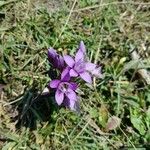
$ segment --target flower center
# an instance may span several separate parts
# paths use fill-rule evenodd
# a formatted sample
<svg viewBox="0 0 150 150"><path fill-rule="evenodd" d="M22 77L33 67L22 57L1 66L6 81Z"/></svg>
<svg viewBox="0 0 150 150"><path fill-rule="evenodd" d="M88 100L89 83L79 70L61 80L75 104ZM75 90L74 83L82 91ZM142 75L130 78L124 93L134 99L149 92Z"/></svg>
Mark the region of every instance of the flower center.
<svg viewBox="0 0 150 150"><path fill-rule="evenodd" d="M82 61L77 61L79 62L75 63L74 70L76 70L76 72L81 73L85 71L85 63Z"/></svg>
<svg viewBox="0 0 150 150"><path fill-rule="evenodd" d="M68 89L68 85L69 87L68 83L64 82L60 84L58 88L62 91L60 92L66 93Z"/></svg>

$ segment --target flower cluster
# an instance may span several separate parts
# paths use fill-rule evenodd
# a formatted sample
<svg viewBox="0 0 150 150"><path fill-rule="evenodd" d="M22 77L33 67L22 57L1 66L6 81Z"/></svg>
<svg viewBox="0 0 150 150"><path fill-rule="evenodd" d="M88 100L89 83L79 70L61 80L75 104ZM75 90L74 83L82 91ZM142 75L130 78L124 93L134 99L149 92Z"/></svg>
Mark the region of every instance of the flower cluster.
<svg viewBox="0 0 150 150"><path fill-rule="evenodd" d="M58 105L64 105L72 110L75 110L78 99L76 92L76 91L78 87L77 83L75 83L73 79L79 77L89 84L92 84L92 77L95 77L93 76L100 78L102 77L101 71L101 67L95 64L88 61L87 62L86 55L86 49L84 44L83 41L81 41L75 57L69 56L71 55L66 55L62 56L57 53L53 48L48 49L48 59L51 65L59 71L60 73L59 78L61 79L55 79L51 81L50 80L49 87L55 89L55 99Z"/></svg>

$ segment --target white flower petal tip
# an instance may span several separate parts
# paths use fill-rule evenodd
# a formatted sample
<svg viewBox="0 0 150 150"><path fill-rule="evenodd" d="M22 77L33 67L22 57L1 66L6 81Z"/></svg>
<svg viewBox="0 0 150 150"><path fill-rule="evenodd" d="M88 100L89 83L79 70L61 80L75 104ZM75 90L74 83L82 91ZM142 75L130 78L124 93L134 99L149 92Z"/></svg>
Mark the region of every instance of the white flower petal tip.
<svg viewBox="0 0 150 150"><path fill-rule="evenodd" d="M44 95L46 95L50 93L49 89L47 87L45 88L44 89L41 94Z"/></svg>

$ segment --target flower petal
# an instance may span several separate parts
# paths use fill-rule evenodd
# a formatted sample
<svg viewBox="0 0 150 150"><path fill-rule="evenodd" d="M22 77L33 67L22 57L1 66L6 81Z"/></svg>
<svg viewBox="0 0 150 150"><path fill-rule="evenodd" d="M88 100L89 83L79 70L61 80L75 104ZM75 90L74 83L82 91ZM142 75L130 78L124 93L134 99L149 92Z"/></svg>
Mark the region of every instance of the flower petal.
<svg viewBox="0 0 150 150"><path fill-rule="evenodd" d="M55 67L57 68L58 64L58 62L57 58L58 54L56 52L53 48L49 48L48 51L48 59L51 64Z"/></svg>
<svg viewBox="0 0 150 150"><path fill-rule="evenodd" d="M71 89L67 89L69 90L65 93L67 97L71 100L76 101L77 99L76 93Z"/></svg>
<svg viewBox="0 0 150 150"><path fill-rule="evenodd" d="M72 68L73 67L75 62L74 61L74 60L71 56L67 55L65 55L64 58L65 61L68 66Z"/></svg>
<svg viewBox="0 0 150 150"><path fill-rule="evenodd" d="M56 50L52 49L54 48L49 48L48 51L48 58L50 59L54 59L57 55Z"/></svg>
<svg viewBox="0 0 150 150"><path fill-rule="evenodd" d="M64 94L64 99L62 105L68 108L69 106L69 101L68 96L67 98Z"/></svg>
<svg viewBox="0 0 150 150"><path fill-rule="evenodd" d="M91 84L92 83L92 79L89 73L88 72L84 72L80 74L80 77L85 81Z"/></svg>
<svg viewBox="0 0 150 150"><path fill-rule="evenodd" d="M50 87L53 88L57 88L60 82L60 80L55 79L57 80L52 80L49 84Z"/></svg>
<svg viewBox="0 0 150 150"><path fill-rule="evenodd" d="M78 113L80 113L80 108L79 97L77 97L77 100L74 105L74 109L72 110L74 110Z"/></svg>
<svg viewBox="0 0 150 150"><path fill-rule="evenodd" d="M66 95L62 104L63 105L70 109L79 113L80 113L80 108L78 98L77 100L77 101L72 100L74 101L70 100Z"/></svg>
<svg viewBox="0 0 150 150"><path fill-rule="evenodd" d="M59 61L58 65L60 66L57 66L61 69L63 69L65 65L64 64L64 59L60 54L58 59Z"/></svg>
<svg viewBox="0 0 150 150"><path fill-rule="evenodd" d="M97 66L93 63L87 62L85 66L86 70L89 71L93 71L96 67Z"/></svg>
<svg viewBox="0 0 150 150"><path fill-rule="evenodd" d="M83 41L81 41L79 47L78 51L77 52L75 57L75 61L78 62L80 60L84 61L83 60L85 59L86 53L86 49L84 44Z"/></svg>
<svg viewBox="0 0 150 150"><path fill-rule="evenodd" d="M48 59L49 61L53 66L54 67L61 70L64 68L64 60L62 56L58 54L57 54L56 50L52 49L54 48L49 48L48 51Z"/></svg>
<svg viewBox="0 0 150 150"><path fill-rule="evenodd" d="M75 105L76 101L72 100L69 100L69 107L71 110L75 110Z"/></svg>
<svg viewBox="0 0 150 150"><path fill-rule="evenodd" d="M68 97L69 103L69 107L71 110L75 110L75 104L77 100L77 96L75 92L71 89L68 89L68 91L66 95Z"/></svg>
<svg viewBox="0 0 150 150"><path fill-rule="evenodd" d="M103 78L103 75L101 73L101 67L97 67L99 68L95 68L92 72L92 75L98 78Z"/></svg>
<svg viewBox="0 0 150 150"><path fill-rule="evenodd" d="M78 75L78 73L73 69L71 69L70 72L69 72L71 77L77 77Z"/></svg>
<svg viewBox="0 0 150 150"><path fill-rule="evenodd" d="M76 54L75 57L75 62L82 61L85 59L85 54L81 51L83 50L79 49Z"/></svg>
<svg viewBox="0 0 150 150"><path fill-rule="evenodd" d="M64 93L59 90L57 90L55 94L55 99L58 105L61 105L64 99Z"/></svg>
<svg viewBox="0 0 150 150"><path fill-rule="evenodd" d="M70 68L68 67L66 67L63 71L61 75L61 80L64 81L69 81L70 79L70 73L69 75Z"/></svg>
<svg viewBox="0 0 150 150"><path fill-rule="evenodd" d="M79 47L80 50L85 54L86 53L86 49L83 41L81 41Z"/></svg>

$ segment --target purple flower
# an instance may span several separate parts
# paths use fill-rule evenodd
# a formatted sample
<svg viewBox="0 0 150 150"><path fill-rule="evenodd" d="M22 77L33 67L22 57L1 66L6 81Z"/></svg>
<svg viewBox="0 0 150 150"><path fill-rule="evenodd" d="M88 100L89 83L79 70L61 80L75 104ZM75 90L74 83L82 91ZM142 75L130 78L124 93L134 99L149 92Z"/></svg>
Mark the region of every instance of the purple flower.
<svg viewBox="0 0 150 150"><path fill-rule="evenodd" d="M66 63L70 68L69 73L71 77L75 77L79 76L84 80L89 83L92 83L92 76L100 77L102 76L101 73L101 67L99 67L96 65L92 63L86 61L86 49L84 44L81 40L80 44L79 49L76 54L74 60L72 57L68 55L64 56L64 60Z"/></svg>
<svg viewBox="0 0 150 150"><path fill-rule="evenodd" d="M85 52L85 49L86 51L84 43L81 40L80 44L79 49L76 54L74 60L71 56L67 55L64 56L64 59L66 63L70 68L69 73L71 77L75 77L79 76L84 80L89 83L92 83L92 79L90 73L89 74L86 70Z"/></svg>
<svg viewBox="0 0 150 150"><path fill-rule="evenodd" d="M61 75L61 79L59 80L56 79L51 81L49 85L51 88L55 88L56 89L55 98L58 105L64 104L73 110L75 109L75 104L77 100L77 97L75 91L77 88L77 84L73 82L69 82L70 78L69 72L68 69L69 69L67 66L66 70L65 68Z"/></svg>
<svg viewBox="0 0 150 150"><path fill-rule="evenodd" d="M48 51L48 59L49 61L53 66L54 67L58 69L63 70L65 66L63 57L61 55L57 54L57 53L53 48L49 48Z"/></svg>

